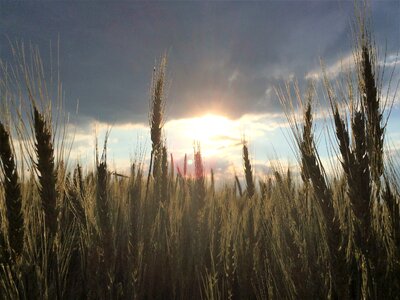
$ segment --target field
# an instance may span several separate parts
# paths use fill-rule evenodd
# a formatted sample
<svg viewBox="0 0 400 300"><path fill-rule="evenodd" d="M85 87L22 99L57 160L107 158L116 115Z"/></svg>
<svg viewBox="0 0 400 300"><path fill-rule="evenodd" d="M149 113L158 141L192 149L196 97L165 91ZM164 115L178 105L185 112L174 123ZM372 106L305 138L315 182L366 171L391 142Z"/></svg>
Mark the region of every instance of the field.
<svg viewBox="0 0 400 300"><path fill-rule="evenodd" d="M400 299L400 247L399 176L395 156L387 147L385 132L392 101L382 89L382 72L370 27L363 17L359 17L354 28L354 71L340 82L331 82L326 76L323 87L329 101L326 112L332 125L330 146L337 155L336 168L328 173L319 156L313 122L317 98L312 83L304 96L295 84L276 90L286 112L298 158L298 174L277 165L267 177L261 178L253 172L247 141L242 144L244 186L235 175L219 184L215 183L213 170L205 170L200 144L194 148L194 175L187 172L187 159L179 169L165 144L163 135L167 57L163 56L154 71L151 86L149 123L152 147L149 165L140 159L131 164L129 177L110 171L107 159L107 141L95 149L96 168L92 171L67 158L73 144L65 139L68 126L57 102L51 98L50 84L45 81L44 68L37 50L17 44L14 51L17 64L1 64L0 167L1 180L0 193L1 217L0 246L0 298L5 299L352 299ZM58 83L57 98L62 99L62 88Z"/></svg>

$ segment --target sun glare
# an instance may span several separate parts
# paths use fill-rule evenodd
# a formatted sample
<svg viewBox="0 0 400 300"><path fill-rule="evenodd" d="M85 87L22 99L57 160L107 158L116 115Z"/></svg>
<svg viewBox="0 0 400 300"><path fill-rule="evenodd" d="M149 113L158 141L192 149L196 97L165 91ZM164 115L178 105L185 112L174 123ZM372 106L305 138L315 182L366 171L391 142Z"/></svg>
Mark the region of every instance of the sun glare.
<svg viewBox="0 0 400 300"><path fill-rule="evenodd" d="M229 135L232 128L232 121L231 121L224 117L215 115L207 115L200 117L191 119L191 124L188 124L188 130L191 131L192 136L197 140L204 143L208 143L217 139L222 136Z"/></svg>
<svg viewBox="0 0 400 300"><path fill-rule="evenodd" d="M183 140L189 141L200 142L203 156L212 156L232 145L240 140L240 131L237 122L220 115L208 114L204 116L178 120L172 122L170 130L178 129L182 136Z"/></svg>

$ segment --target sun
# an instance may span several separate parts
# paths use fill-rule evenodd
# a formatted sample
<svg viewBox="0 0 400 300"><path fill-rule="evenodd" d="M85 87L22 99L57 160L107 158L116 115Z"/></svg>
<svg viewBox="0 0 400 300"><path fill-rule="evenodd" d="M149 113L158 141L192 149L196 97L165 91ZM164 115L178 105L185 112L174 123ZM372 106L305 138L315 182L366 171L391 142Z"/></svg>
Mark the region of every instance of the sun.
<svg viewBox="0 0 400 300"><path fill-rule="evenodd" d="M232 125L230 120L225 117L217 115L205 115L205 116L194 118L192 118L188 125L188 129L191 133L194 139L202 143L206 144L211 142L223 136L229 135L232 130Z"/></svg>
<svg viewBox="0 0 400 300"><path fill-rule="evenodd" d="M237 131L237 124L232 120L220 115L208 114L203 116L186 119L185 124L182 124L185 132L184 134L187 138L191 138L194 142L199 142L204 156L211 156L216 154L224 148L229 146L235 138Z"/></svg>
<svg viewBox="0 0 400 300"><path fill-rule="evenodd" d="M176 120L172 120L166 123L166 128L168 135L180 138L173 141L173 147L179 151L185 153L190 153L193 149L193 143L199 143L202 151L202 155L206 157L211 157L223 155L227 155L227 149L240 143L241 132L243 131L239 121L231 119L222 115L214 114L206 114L201 116Z"/></svg>

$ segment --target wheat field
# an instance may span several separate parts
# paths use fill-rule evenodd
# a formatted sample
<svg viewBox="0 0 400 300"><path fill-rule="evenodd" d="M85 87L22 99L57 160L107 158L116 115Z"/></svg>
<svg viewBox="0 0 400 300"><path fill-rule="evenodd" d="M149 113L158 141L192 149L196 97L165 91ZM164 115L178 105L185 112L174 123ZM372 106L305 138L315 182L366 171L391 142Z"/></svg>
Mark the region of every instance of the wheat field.
<svg viewBox="0 0 400 300"><path fill-rule="evenodd" d="M43 63L37 50L18 44L12 49L18 64L1 63L0 170L1 177L0 196L1 213L0 250L0 298L5 299L400 299L400 250L399 175L395 157L387 146L385 134L391 103L382 87L382 74L371 28L362 16L355 21L354 70L341 82L332 82L326 75L323 85L329 104L326 109L330 124L330 145L336 155L334 171L328 173L320 158L315 136L313 119L318 98L312 85L304 95L292 84L276 90L290 126L298 160L298 175L277 165L268 177L262 178L253 172L247 141L243 141L242 150L245 187L235 175L218 185L214 179L214 171L205 169L200 144L194 148L195 174L188 175L186 158L182 169L177 168L163 137L167 56L163 56L152 76L149 121L151 144L150 165L140 160L133 162L128 177L111 171L107 159L107 135L104 144L94 149L96 166L92 170L69 159L68 154L73 144L65 139L68 126L62 111L62 85L57 83L57 91L50 91L51 84L45 80Z"/></svg>

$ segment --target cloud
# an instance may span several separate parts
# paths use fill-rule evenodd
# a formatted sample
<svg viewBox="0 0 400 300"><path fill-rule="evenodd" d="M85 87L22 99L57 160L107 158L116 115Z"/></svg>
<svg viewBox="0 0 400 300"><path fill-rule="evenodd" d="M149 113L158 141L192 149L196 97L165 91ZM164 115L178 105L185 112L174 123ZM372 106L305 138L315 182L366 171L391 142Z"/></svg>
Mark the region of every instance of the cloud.
<svg viewBox="0 0 400 300"><path fill-rule="evenodd" d="M0 55L6 61L11 57L7 38L31 41L41 49L45 68L50 66L49 41L55 46L60 36L60 73L65 93L67 111L73 113L79 98L79 115L73 117L76 144L72 148L71 158L93 158L95 128L102 139L110 123L112 129L109 147L110 159L114 158L118 167L126 167L131 156L148 151L150 144L148 130L149 88L155 59L164 51L169 53L166 121L165 131L168 148L179 157L192 152L193 139L206 139L203 146L205 158L223 170L231 172L235 164L240 171L241 161L240 141L244 134L254 149L254 159L261 164L274 149L284 157L290 150L280 130L288 128L283 112L273 88L298 77L300 87L305 87L307 79L321 79L320 57L326 62L326 71L330 77L336 77L351 61L351 41L349 21L353 11L353 2L312 1L223 2L158 3L126 2L103 2L99 4L85 1L70 3L63 2L47 3L3 3L0 12ZM400 42L398 10L400 6L398 1L373 2L372 10L378 47L387 41L388 50L387 65L396 66L395 54ZM194 120L208 114L222 116L221 127L207 127L208 138L202 133L203 127Z"/></svg>
<svg viewBox="0 0 400 300"><path fill-rule="evenodd" d="M216 141L230 141L234 143L240 142L241 141L240 138L233 137L231 136L223 135L219 135L217 136L213 136L212 139Z"/></svg>
<svg viewBox="0 0 400 300"><path fill-rule="evenodd" d="M236 118L246 113L279 112L281 108L273 93L264 93L280 83L295 77L303 78L304 74L317 75L319 56L328 62L337 57L338 52L348 52L350 42L348 21L353 9L352 3L313 2L305 1L290 3L271 1L246 3L197 2L187 3L147 3L127 2L94 4L89 2L77 2L70 4L58 2L45 5L40 3L3 4L0 13L0 32L4 38L29 40L41 47L45 63L50 59L47 51L50 39L55 44L60 36L60 72L66 93L66 108L71 112L75 110L76 100L80 99L80 115L110 123L146 122L148 110L148 91L155 59L165 50L169 53L168 76L171 82L168 96L169 118L182 118L205 112L209 108L222 110L231 117ZM394 13L399 6L395 1L374 6L374 24L379 33L384 32L390 48L398 41L396 27L397 17ZM2 45L0 49L3 58L7 59L9 51ZM3 45L7 45L8 41L2 37ZM48 13L43 15L44 5ZM331 72L337 72L337 66Z"/></svg>
<svg viewBox="0 0 400 300"><path fill-rule="evenodd" d="M395 67L400 64L400 59L398 55L398 53L393 53L388 55L387 55L385 59L380 62L380 65L387 67Z"/></svg>
<svg viewBox="0 0 400 300"><path fill-rule="evenodd" d="M199 117L172 120L165 123L164 130L168 151L173 154L177 163L186 154L193 157L193 146L195 142L200 142L203 158L208 169L220 170L224 175L232 171L234 165L241 171L242 159L242 141L245 137L250 143L250 149L258 146L256 141L273 140L272 134L277 134L280 129L288 126L282 114L267 114L247 114L237 119L232 119L218 115L206 115ZM107 146L108 156L112 162L112 166L121 172L128 172L131 160L138 158L148 163L150 146L149 129L145 124L137 123L109 124L93 120L84 127L71 127L67 138L74 142L70 155L70 161L84 161L93 167L96 135L98 139L98 147L101 152L105 136L107 131L111 130Z"/></svg>
<svg viewBox="0 0 400 300"><path fill-rule="evenodd" d="M322 66L309 72L305 75L305 79L310 80L308 79L317 80L322 80L325 74L328 78L332 79L336 78L339 74L347 72L354 68L354 57L353 53L350 53L341 58L329 65L324 66L324 64L322 61Z"/></svg>
<svg viewBox="0 0 400 300"><path fill-rule="evenodd" d="M234 70L232 74L230 76L228 80L229 84L230 87L234 81L236 81L240 74L238 70L236 70L238 69Z"/></svg>

